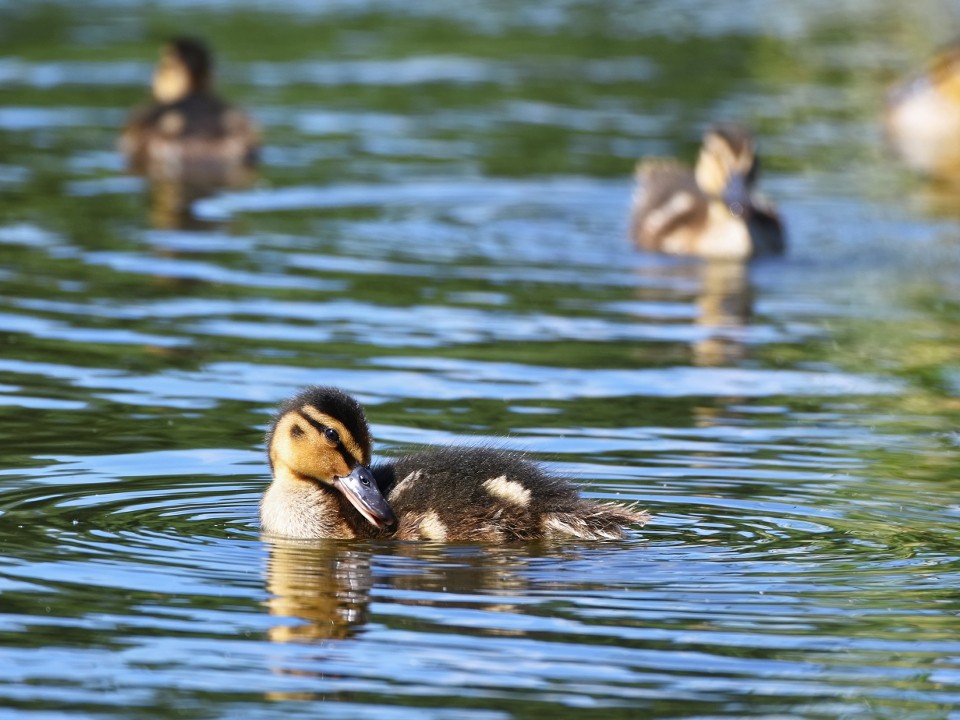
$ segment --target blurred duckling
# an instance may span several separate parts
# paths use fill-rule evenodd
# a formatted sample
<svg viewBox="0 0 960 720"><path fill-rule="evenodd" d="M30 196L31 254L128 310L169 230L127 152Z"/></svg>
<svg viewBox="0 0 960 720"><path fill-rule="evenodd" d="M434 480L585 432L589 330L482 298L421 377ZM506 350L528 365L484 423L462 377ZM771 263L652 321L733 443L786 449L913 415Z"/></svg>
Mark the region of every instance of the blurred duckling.
<svg viewBox="0 0 960 720"><path fill-rule="evenodd" d="M221 100L214 92L212 86L213 65L211 55L205 43L195 38L182 37L172 39L164 45L152 79L153 101L135 112L122 134L119 145L134 170L154 177L173 178L193 178L201 180L227 182L255 162L260 141L258 128L245 113Z"/></svg>
<svg viewBox="0 0 960 720"><path fill-rule="evenodd" d="M495 448L449 448L427 451L370 467L372 440L363 408L356 400L336 388L311 386L282 404L266 438L273 479L260 505L261 529L270 534L304 539L323 538L342 539L384 537L405 540L495 542L546 539L612 539L623 537L625 526L645 524L649 516L635 507L583 499L572 484L550 475L520 455Z"/></svg>
<svg viewBox="0 0 960 720"><path fill-rule="evenodd" d="M925 68L891 89L888 94L885 110L885 129L888 142L907 167L920 174L939 179L960 179L960 45L953 45L936 54Z"/></svg>
<svg viewBox="0 0 960 720"><path fill-rule="evenodd" d="M785 245L783 228L775 209L766 199L753 191L759 167L753 137L739 126L725 125L712 128L705 133L694 173L672 159L643 159L636 167L637 189L634 196L631 233L634 241L643 249L673 254L732 259L745 259L760 255L782 253Z"/></svg>

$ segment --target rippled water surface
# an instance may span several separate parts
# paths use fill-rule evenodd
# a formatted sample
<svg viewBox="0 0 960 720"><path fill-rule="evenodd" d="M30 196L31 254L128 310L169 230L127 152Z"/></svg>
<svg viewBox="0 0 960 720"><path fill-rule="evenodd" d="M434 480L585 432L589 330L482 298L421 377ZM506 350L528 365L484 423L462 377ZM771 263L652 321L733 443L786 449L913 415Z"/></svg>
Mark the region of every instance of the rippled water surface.
<svg viewBox="0 0 960 720"><path fill-rule="evenodd" d="M473 718L960 717L960 449L960 214L956 197L923 185L892 163L883 150L877 115L886 85L947 38L960 10L949 2L684 2L396 3L227 3L170 1L143 5L118 1L0 5L0 707L24 717L186 717ZM640 503L657 517L620 542L489 546L347 542L285 543L260 538L255 509L268 477L261 436L275 404L308 382L341 385L366 403L381 458L424 445L495 442L527 452L580 483L589 497ZM745 269L642 255L626 239L633 162L642 154L693 157L702 127L716 118L745 120L762 136L765 191L778 202L789 229L789 255ZM206 195L125 175L113 142L129 108L143 99L159 40L183 30L206 35L219 51L223 92L253 112L266 137L263 168L252 182Z"/></svg>

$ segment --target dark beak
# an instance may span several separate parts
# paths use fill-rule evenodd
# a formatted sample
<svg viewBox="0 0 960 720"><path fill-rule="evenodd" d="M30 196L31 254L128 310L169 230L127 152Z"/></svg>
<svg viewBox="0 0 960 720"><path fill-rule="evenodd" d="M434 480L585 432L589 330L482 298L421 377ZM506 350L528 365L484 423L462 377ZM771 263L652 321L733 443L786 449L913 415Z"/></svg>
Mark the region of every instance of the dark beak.
<svg viewBox="0 0 960 720"><path fill-rule="evenodd" d="M356 465L348 476L334 478L334 485L367 520L377 528L383 529L396 523L396 519L388 503L381 493L370 469L362 465Z"/></svg>
<svg viewBox="0 0 960 720"><path fill-rule="evenodd" d="M749 184L745 175L741 173L734 173L729 179L723 194L723 200L733 215L739 217L743 217L747 215L750 209L750 189Z"/></svg>

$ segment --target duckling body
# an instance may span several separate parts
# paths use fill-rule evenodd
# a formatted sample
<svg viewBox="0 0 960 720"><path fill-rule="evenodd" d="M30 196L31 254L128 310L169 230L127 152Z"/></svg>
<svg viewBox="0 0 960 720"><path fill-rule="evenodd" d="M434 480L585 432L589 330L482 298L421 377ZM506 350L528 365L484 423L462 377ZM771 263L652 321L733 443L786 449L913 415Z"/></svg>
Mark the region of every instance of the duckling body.
<svg viewBox="0 0 960 720"><path fill-rule="evenodd" d="M593 539L610 539L623 537L623 526L646 521L646 514L622 506L583 499L575 487L563 479L546 474L540 467L512 451L482 448L446 448L402 458L393 463L373 467L373 472L399 521L394 535L397 539L418 540L495 542L570 537Z"/></svg>
<svg viewBox="0 0 960 720"><path fill-rule="evenodd" d="M634 196L631 233L634 242L643 249L679 255L693 255L711 258L744 259L760 255L782 253L785 245L782 225L773 206L753 189L759 167L753 141L745 130L734 125L710 129L705 135L695 171L691 171L675 161L666 159L646 159L639 162L636 169L637 189Z"/></svg>
<svg viewBox="0 0 960 720"><path fill-rule="evenodd" d="M909 168L923 175L943 179L958 178L960 174L960 46L954 45L937 54L924 69L893 88L887 96L884 122L887 139L893 150Z"/></svg>
<svg viewBox="0 0 960 720"><path fill-rule="evenodd" d="M649 516L636 508L582 498L573 484L548 474L519 454L495 448L447 448L419 453L369 468L370 438L362 408L352 398L333 388L311 387L284 404L267 438L274 478L261 503L261 526L268 533L305 538L357 538L388 537L399 540L498 542L559 538L608 539L623 537L625 526L644 523ZM340 443L334 448L329 437L332 428Z"/></svg>
<svg viewBox="0 0 960 720"><path fill-rule="evenodd" d="M170 41L164 49L154 75L153 87L154 101L134 112L120 139L120 148L136 171L159 177L195 177L199 179L228 180L231 174L255 162L259 145L259 132L247 115L219 98L212 90L212 63L209 52L201 41L189 38L179 38Z"/></svg>

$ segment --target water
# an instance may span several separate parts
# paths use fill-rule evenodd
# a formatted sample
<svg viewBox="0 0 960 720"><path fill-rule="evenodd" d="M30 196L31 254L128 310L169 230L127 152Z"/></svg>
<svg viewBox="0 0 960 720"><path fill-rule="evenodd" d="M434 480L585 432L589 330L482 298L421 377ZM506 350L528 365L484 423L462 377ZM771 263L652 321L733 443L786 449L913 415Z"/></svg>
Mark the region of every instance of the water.
<svg viewBox="0 0 960 720"><path fill-rule="evenodd" d="M838 3L576 2L449 4L287 2L279 6L170 1L145 7L123 2L0 5L0 440L0 708L19 717L247 717L411 718L673 717L960 718L958 419L960 415L960 258L955 197L923 186L883 153L876 116L888 81L922 59L960 13L949 3ZM284 543L260 538L255 508L268 476L261 437L274 405L306 383L337 383L366 403L381 458L426 445L495 441L527 452L582 484L587 496L642 504L656 520L622 542L480 546L348 542ZM715 117L747 119L762 134L766 190L789 224L790 254L748 269L640 255L625 239L633 162L641 154L693 156L701 128ZM203 197L126 176L112 146L129 107L141 100L159 39L184 28L204 33L219 50L224 93L253 112L268 138L264 167L254 183Z"/></svg>

